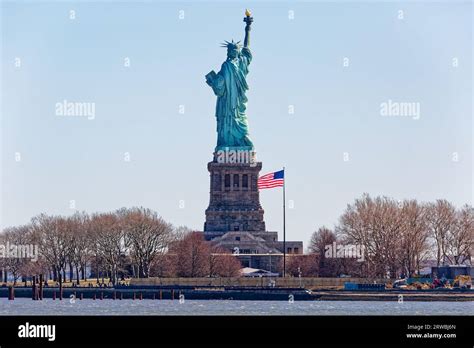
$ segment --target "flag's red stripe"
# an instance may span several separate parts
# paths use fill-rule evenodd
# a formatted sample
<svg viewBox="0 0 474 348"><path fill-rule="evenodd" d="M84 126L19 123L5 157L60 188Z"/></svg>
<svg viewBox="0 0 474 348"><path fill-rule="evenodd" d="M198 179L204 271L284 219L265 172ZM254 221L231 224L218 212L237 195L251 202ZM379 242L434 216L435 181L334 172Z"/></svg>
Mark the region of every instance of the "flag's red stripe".
<svg viewBox="0 0 474 348"><path fill-rule="evenodd" d="M283 183L283 180L273 180L271 181L258 181L259 184L264 184L279 183Z"/></svg>
<svg viewBox="0 0 474 348"><path fill-rule="evenodd" d="M283 185L276 185L272 186L260 186L257 188L261 189L272 188L279 187L283 187Z"/></svg>
<svg viewBox="0 0 474 348"><path fill-rule="evenodd" d="M258 183L258 187L261 188L268 188L279 187L283 186L283 181L278 180L280 181L275 181L267 183Z"/></svg>
<svg viewBox="0 0 474 348"><path fill-rule="evenodd" d="M274 179L274 174L276 173L270 173L265 175L264 175L258 179L258 188L260 189L264 189L284 186L284 179L280 178L278 179Z"/></svg>

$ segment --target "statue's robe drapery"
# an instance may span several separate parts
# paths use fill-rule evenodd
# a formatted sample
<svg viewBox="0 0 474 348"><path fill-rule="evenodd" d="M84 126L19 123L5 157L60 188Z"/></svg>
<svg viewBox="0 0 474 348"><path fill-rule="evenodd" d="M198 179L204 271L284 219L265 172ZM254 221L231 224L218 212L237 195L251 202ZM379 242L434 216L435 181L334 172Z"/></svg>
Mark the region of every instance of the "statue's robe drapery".
<svg viewBox="0 0 474 348"><path fill-rule="evenodd" d="M245 94L248 89L246 78L248 71L248 65L250 64L252 57L250 50L244 46L236 59L227 59L222 65L221 69L211 83L214 93L218 96L216 108L217 128L218 137L216 150L232 147L253 149L253 143L249 137L248 124L246 113L246 108L247 98Z"/></svg>

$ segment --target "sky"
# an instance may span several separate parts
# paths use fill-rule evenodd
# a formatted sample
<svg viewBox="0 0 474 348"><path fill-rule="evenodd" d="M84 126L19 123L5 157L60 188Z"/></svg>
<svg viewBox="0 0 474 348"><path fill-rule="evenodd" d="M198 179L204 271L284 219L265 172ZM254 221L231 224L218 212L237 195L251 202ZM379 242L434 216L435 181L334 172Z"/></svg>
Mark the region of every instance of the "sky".
<svg viewBox="0 0 474 348"><path fill-rule="evenodd" d="M201 1L173 2L155 1L136 3L124 1L51 2L7 1L1 2L1 227L24 224L39 213L69 215L77 211L96 212L111 211L121 207L144 206L155 210L169 222L202 231L209 198L209 174L206 168L216 143L215 106L216 98L203 77L212 70L218 71L227 53L220 45L224 40L244 40L244 8L251 9L254 19L251 34L252 61L248 77L247 110L250 134L263 167L261 175L286 167L287 240L301 240L307 245L312 232L323 225L332 228L346 207L364 193L423 201L445 198L457 206L473 204L472 3L467 1L415 2L293 2L271 1L237 2ZM280 188L260 192L267 230L282 233L282 192ZM94 114L72 116L58 114L57 104L65 101L93 104ZM382 105L412 105L412 112L396 113L396 106L387 114L382 111Z"/></svg>

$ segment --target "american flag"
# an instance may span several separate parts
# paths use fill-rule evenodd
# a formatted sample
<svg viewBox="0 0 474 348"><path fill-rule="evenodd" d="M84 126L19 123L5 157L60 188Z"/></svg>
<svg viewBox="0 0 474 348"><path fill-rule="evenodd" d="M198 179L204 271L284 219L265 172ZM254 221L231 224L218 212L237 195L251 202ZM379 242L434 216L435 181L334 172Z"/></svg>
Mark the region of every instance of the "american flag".
<svg viewBox="0 0 474 348"><path fill-rule="evenodd" d="M259 177L258 182L258 188L260 189L264 189L278 187L282 187L284 184L284 170L280 170L280 171L269 173Z"/></svg>

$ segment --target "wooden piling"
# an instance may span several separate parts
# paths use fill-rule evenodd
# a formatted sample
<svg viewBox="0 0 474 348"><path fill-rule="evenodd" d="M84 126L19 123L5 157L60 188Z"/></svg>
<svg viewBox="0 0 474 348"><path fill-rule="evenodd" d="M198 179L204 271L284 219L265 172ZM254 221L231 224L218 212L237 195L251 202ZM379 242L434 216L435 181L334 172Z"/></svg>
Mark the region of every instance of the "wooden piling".
<svg viewBox="0 0 474 348"><path fill-rule="evenodd" d="M63 291L62 276L63 275L59 274L59 300L62 300L63 298Z"/></svg>
<svg viewBox="0 0 474 348"><path fill-rule="evenodd" d="M124 299L123 298L123 294L124 293L120 292L120 300Z"/></svg>
<svg viewBox="0 0 474 348"><path fill-rule="evenodd" d="M83 300L83 294L81 291L80 296L80 300Z"/></svg>
<svg viewBox="0 0 474 348"><path fill-rule="evenodd" d="M36 282L36 276L32 276L32 300L37 300Z"/></svg>
<svg viewBox="0 0 474 348"><path fill-rule="evenodd" d="M152 298L154 301L156 297L155 294L155 293L153 293Z"/></svg>
<svg viewBox="0 0 474 348"><path fill-rule="evenodd" d="M39 299L42 300L43 300L43 288L44 278L43 274L40 274L39 279Z"/></svg>
<svg viewBox="0 0 474 348"><path fill-rule="evenodd" d="M101 292L100 296L100 300L103 300L104 299L103 292Z"/></svg>
<svg viewBox="0 0 474 348"><path fill-rule="evenodd" d="M51 299L56 300L56 291L53 291L53 298Z"/></svg>
<svg viewBox="0 0 474 348"><path fill-rule="evenodd" d="M141 292L140 291L139 298L141 301L143 298L143 296Z"/></svg>
<svg viewBox="0 0 474 348"><path fill-rule="evenodd" d="M114 291L113 294L113 300L116 300L116 291Z"/></svg>
<svg viewBox="0 0 474 348"><path fill-rule="evenodd" d="M162 300L162 290L160 290L159 295L159 299Z"/></svg>
<svg viewBox="0 0 474 348"><path fill-rule="evenodd" d="M171 300L174 300L174 288L171 292Z"/></svg>
<svg viewBox="0 0 474 348"><path fill-rule="evenodd" d="M96 300L96 293L94 292L93 296L93 300Z"/></svg>
<svg viewBox="0 0 474 348"><path fill-rule="evenodd" d="M8 291L8 298L10 301L14 300L14 288L13 286L9 286Z"/></svg>
<svg viewBox="0 0 474 348"><path fill-rule="evenodd" d="M133 300L137 299L136 298L136 295L134 291L133 293Z"/></svg>

